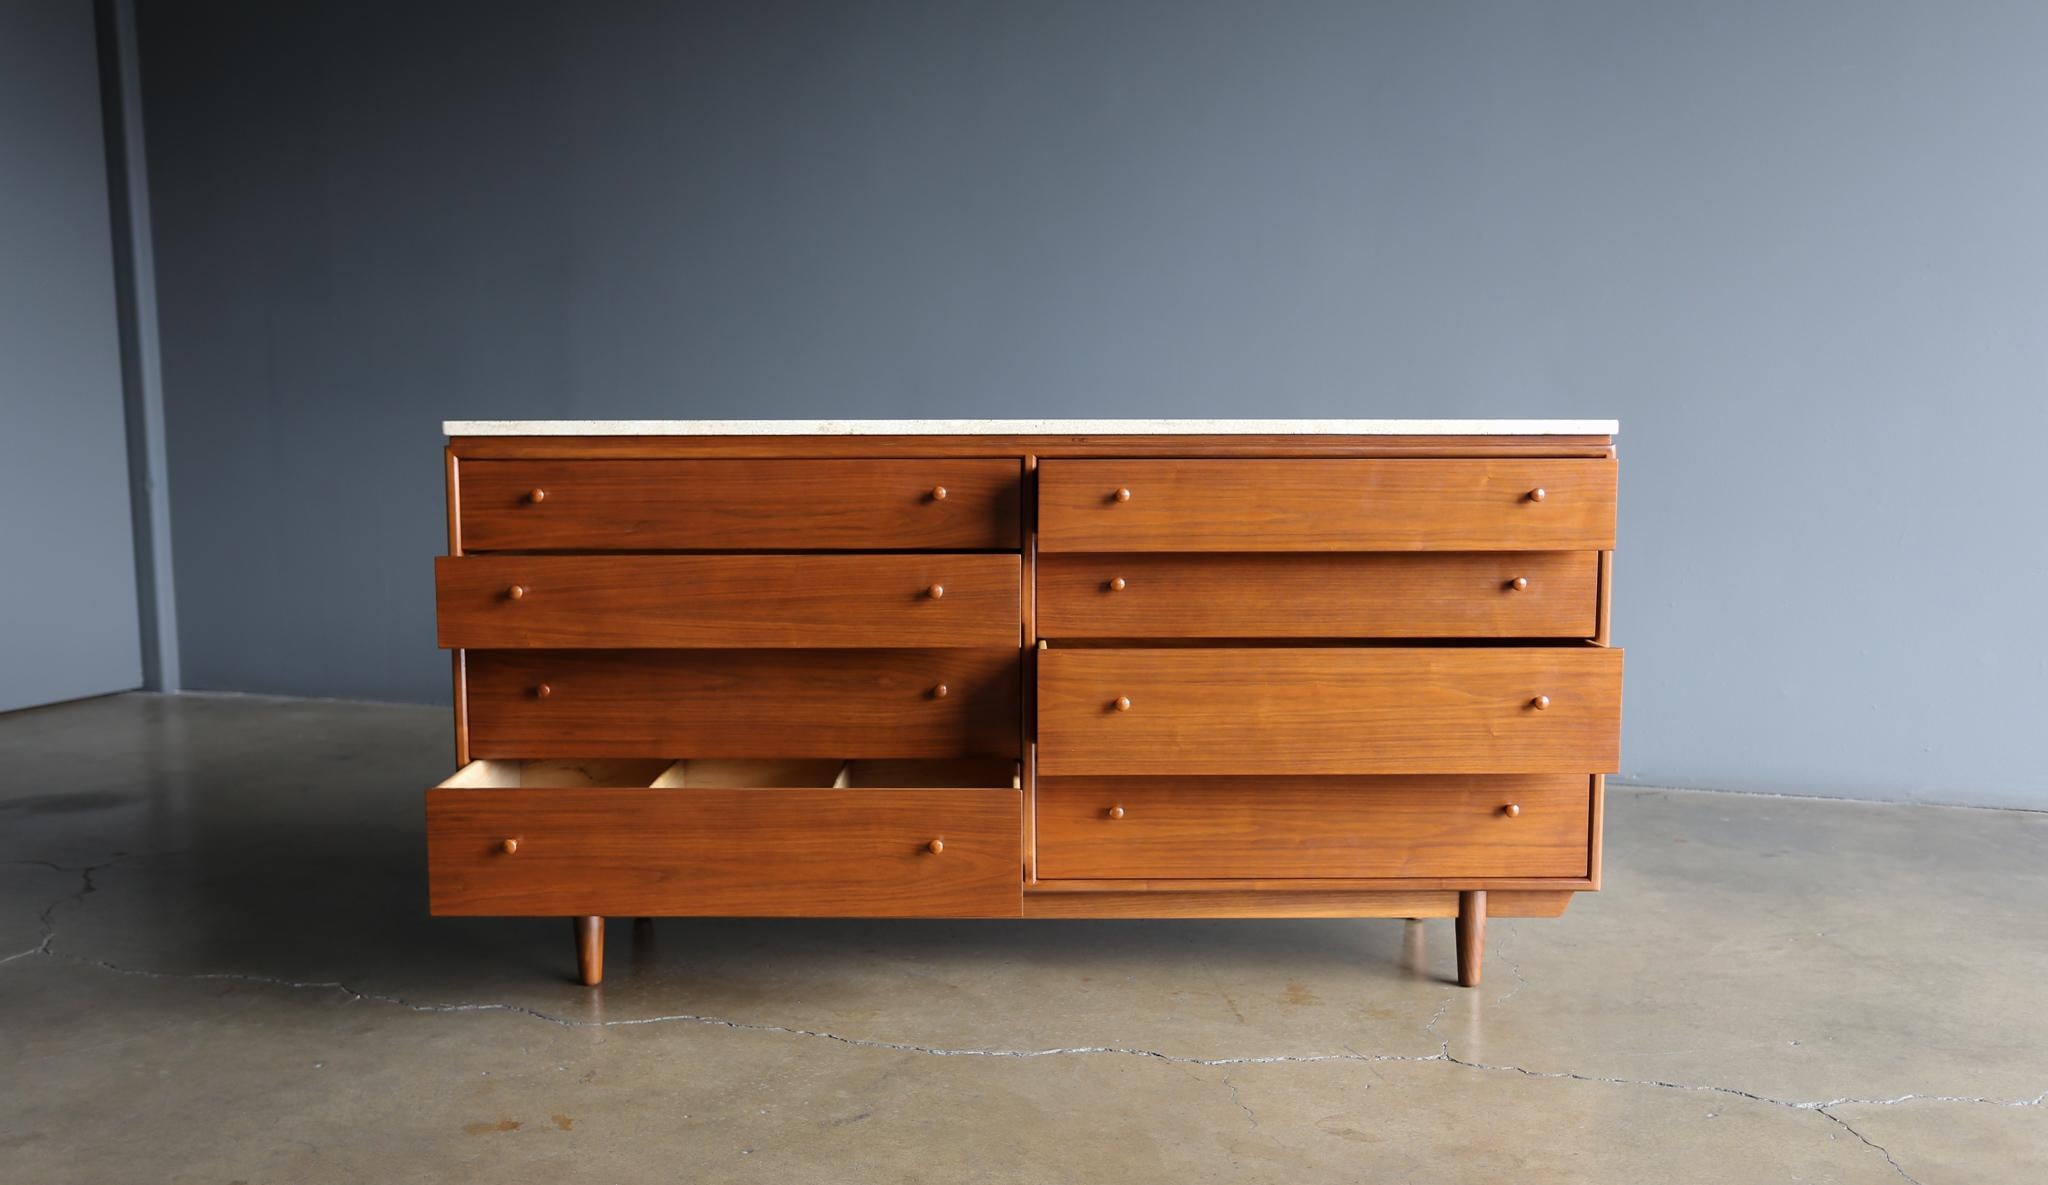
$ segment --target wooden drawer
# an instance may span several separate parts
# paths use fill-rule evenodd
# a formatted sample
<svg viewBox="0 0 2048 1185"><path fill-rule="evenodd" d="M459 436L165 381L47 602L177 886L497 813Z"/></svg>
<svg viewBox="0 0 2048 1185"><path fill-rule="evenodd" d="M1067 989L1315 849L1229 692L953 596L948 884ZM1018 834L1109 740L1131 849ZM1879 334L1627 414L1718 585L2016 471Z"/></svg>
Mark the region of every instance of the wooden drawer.
<svg viewBox="0 0 2048 1185"><path fill-rule="evenodd" d="M641 786L517 787L444 785L426 793L430 900L436 915L1018 916L1021 911L1018 790L1010 787L872 788L669 788Z"/></svg>
<svg viewBox="0 0 2048 1185"><path fill-rule="evenodd" d="M460 462L459 530L464 550L765 550L1018 549L1021 536L1021 462L1013 459L819 460L517 460Z"/></svg>
<svg viewBox="0 0 2048 1185"><path fill-rule="evenodd" d="M1596 773L1614 770L1618 757L1621 650L1589 646L1549 647L1432 647L1101 649L1056 647L1038 655L1037 769L1040 775L1215 774Z"/></svg>
<svg viewBox="0 0 2048 1185"><path fill-rule="evenodd" d="M1020 558L1013 555L472 556L436 558L439 645L450 648L927 647L1017 647L1021 640Z"/></svg>
<svg viewBox="0 0 2048 1185"><path fill-rule="evenodd" d="M1615 529L1616 463L1594 459L1405 460L1045 460L1038 467L1038 547L1041 552L1388 551L1596 551L1613 549Z"/></svg>
<svg viewBox="0 0 2048 1185"><path fill-rule="evenodd" d="M470 752L477 757L621 757L625 756L864 757L1018 756L1021 744L1021 676L1019 651L1011 650L648 650L644 651L472 650L465 655Z"/></svg>
<svg viewBox="0 0 2048 1185"><path fill-rule="evenodd" d="M1588 872L1592 783L1583 775L1348 778L1041 778L1036 789L1037 870L1043 879L1205 878L1584 877Z"/></svg>
<svg viewBox="0 0 2048 1185"><path fill-rule="evenodd" d="M1037 564L1037 629L1040 636L1116 638L1387 637L1591 637L1596 630L1599 555L1595 552L1046 555Z"/></svg>

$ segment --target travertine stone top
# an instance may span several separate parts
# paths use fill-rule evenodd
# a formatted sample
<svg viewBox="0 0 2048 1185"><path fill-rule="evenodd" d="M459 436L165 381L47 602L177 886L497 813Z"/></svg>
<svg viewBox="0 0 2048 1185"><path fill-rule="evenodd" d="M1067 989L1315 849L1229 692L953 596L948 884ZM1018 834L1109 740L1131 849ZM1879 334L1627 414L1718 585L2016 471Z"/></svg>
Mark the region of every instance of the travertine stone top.
<svg viewBox="0 0 2048 1185"><path fill-rule="evenodd" d="M1617 420L1502 420L1448 419L1426 420L1193 419L1024 420L916 419L912 420L630 420L446 421L442 429L447 436L922 436L983 435L1032 436L1223 435L1617 435Z"/></svg>

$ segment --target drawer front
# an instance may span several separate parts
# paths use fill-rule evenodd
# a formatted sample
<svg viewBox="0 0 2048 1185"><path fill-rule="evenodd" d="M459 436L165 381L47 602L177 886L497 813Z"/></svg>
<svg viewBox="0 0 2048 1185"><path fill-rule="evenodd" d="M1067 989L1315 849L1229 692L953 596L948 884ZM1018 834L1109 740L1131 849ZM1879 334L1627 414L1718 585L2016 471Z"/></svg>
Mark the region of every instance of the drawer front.
<svg viewBox="0 0 2048 1185"><path fill-rule="evenodd" d="M1229 554L1059 554L1040 557L1037 567L1037 626L1040 636L1113 638L1388 637L1591 637L1596 627L1599 558L1596 552Z"/></svg>
<svg viewBox="0 0 2048 1185"><path fill-rule="evenodd" d="M1611 551L1615 532L1616 464L1609 459L1416 460L1046 460L1038 467L1038 546L1041 552L1382 551Z"/></svg>
<svg viewBox="0 0 2048 1185"><path fill-rule="evenodd" d="M581 460L462 461L459 466L461 540L465 550L757 550L1018 549L1021 536L1021 461L934 458L930 460Z"/></svg>
<svg viewBox="0 0 2048 1185"><path fill-rule="evenodd" d="M1473 647L1422 648L1051 649L1038 655L1038 773L1043 776L1094 774L1217 774L1595 773L1617 767L1622 651L1597 647Z"/></svg>
<svg viewBox="0 0 2048 1185"><path fill-rule="evenodd" d="M1017 647L1021 640L1020 558L1014 555L526 556L439 557L436 562L439 645L450 648L927 647Z"/></svg>
<svg viewBox="0 0 2048 1185"><path fill-rule="evenodd" d="M1016 757L1021 747L1020 652L1006 650L828 650L470 651L465 657L470 748L474 757Z"/></svg>
<svg viewBox="0 0 2048 1185"><path fill-rule="evenodd" d="M1009 789L765 789L725 790L595 789L436 789L427 792L430 898L438 915L1017 916L1021 909L1018 791Z"/></svg>
<svg viewBox="0 0 2048 1185"><path fill-rule="evenodd" d="M1038 876L1045 879L1198 878L1585 877L1588 872L1591 784L1584 775L1370 778L1043 778L1035 789Z"/></svg>

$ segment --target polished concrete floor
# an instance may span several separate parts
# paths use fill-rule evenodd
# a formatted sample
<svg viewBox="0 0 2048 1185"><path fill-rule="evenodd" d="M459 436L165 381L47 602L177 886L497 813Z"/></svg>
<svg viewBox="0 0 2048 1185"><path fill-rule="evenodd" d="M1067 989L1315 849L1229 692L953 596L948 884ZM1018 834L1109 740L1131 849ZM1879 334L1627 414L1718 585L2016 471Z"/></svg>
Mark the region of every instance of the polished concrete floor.
<svg viewBox="0 0 2048 1185"><path fill-rule="evenodd" d="M1606 892L1581 897L1562 919L1493 922L1486 985L1454 988L1448 921L1010 922L663 921L642 932L615 922L606 987L575 987L565 921L428 919L419 791L447 771L447 715L415 708L251 699L126 696L0 717L0 1182L407 1182L569 1180L633 1182L1764 1182L2043 1182L2048 1162L2048 814L1617 789L1610 795Z"/></svg>

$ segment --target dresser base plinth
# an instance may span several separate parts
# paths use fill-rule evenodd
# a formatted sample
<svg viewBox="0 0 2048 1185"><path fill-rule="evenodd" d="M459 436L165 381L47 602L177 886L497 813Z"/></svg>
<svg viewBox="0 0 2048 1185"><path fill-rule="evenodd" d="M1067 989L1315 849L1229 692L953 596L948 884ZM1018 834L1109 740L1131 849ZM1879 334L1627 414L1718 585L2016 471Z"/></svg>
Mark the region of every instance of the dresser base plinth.
<svg viewBox="0 0 2048 1185"><path fill-rule="evenodd" d="M1310 890L1278 888L1177 890L1156 888L1137 890L1093 889L1076 891L1041 883L1026 889L1023 899L1024 918L1119 919L1236 918L1391 918L1414 919L1459 917L1461 892L1453 890ZM1496 890L1487 895L1490 915L1500 917L1560 917L1577 890Z"/></svg>

